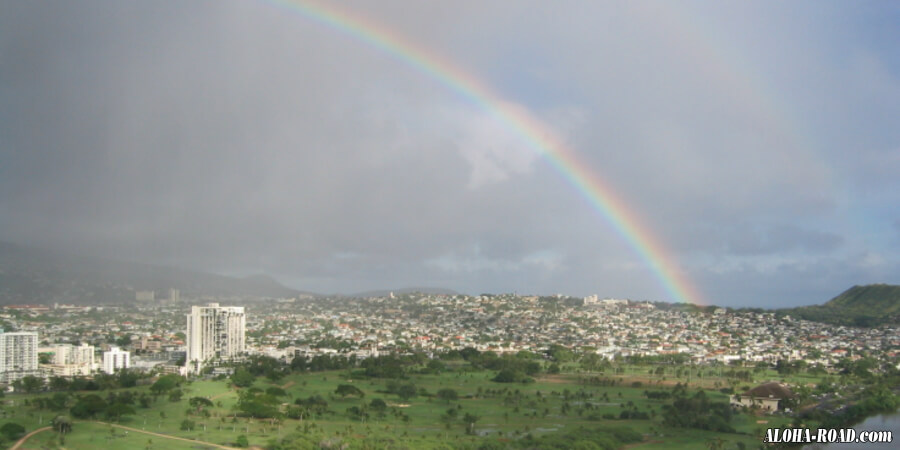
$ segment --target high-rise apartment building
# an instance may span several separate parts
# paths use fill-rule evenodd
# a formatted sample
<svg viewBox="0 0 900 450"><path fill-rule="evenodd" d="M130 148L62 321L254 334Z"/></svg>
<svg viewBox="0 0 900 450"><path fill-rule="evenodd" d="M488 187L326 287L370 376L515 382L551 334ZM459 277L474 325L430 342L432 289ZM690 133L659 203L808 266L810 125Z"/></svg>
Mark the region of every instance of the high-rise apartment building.
<svg viewBox="0 0 900 450"><path fill-rule="evenodd" d="M186 365L189 373L199 373L208 361L215 359L229 359L235 357L244 352L245 338L245 318L244 307L222 307L217 303L210 303L206 306L192 306L191 313L187 315L187 346Z"/></svg>
<svg viewBox="0 0 900 450"><path fill-rule="evenodd" d="M35 332L11 332L7 333L0 333L0 381L10 382L28 375L37 375L38 363L38 357L37 353L38 343L38 334Z"/></svg>
<svg viewBox="0 0 900 450"><path fill-rule="evenodd" d="M75 346L68 344L59 344L54 347L53 364L64 365L87 365L92 367L94 364L94 357L95 351L94 347L83 342L80 346Z"/></svg>
<svg viewBox="0 0 900 450"><path fill-rule="evenodd" d="M110 350L103 352L103 370L105 373L112 374L121 369L126 369L130 367L130 352L121 350L117 347L111 347Z"/></svg>

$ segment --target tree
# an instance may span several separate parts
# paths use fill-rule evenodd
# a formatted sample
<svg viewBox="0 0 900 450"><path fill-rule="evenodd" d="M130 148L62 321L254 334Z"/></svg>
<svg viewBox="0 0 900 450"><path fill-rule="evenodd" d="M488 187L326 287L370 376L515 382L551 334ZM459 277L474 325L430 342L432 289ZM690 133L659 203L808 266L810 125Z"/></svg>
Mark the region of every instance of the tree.
<svg viewBox="0 0 900 450"><path fill-rule="evenodd" d="M156 396L166 393L180 385L183 378L177 375L169 374L161 377L150 387L150 391Z"/></svg>
<svg viewBox="0 0 900 450"><path fill-rule="evenodd" d="M336 387L335 393L343 398L349 395L352 396L357 396L360 398L364 397L365 394L358 388L352 385L345 384L341 384Z"/></svg>
<svg viewBox="0 0 900 450"><path fill-rule="evenodd" d="M360 407L358 406L353 406L346 409L348 417L352 419L357 420L364 422L368 419L369 415L367 410L365 406Z"/></svg>
<svg viewBox="0 0 900 450"><path fill-rule="evenodd" d="M561 362L566 362L571 361L574 357L574 353L569 349L561 345L557 344L553 344L548 348L547 353L554 361Z"/></svg>
<svg viewBox="0 0 900 450"><path fill-rule="evenodd" d="M450 407L445 413L441 415L440 419L445 425L448 430L452 423L456 421L459 411L455 408Z"/></svg>
<svg viewBox="0 0 900 450"><path fill-rule="evenodd" d="M57 410L61 410L66 409L69 398L69 394L62 392L57 392L51 397L46 399L46 404L50 409Z"/></svg>
<svg viewBox="0 0 900 450"><path fill-rule="evenodd" d="M417 394L417 390L414 384L410 383L400 384L396 389L396 393L404 402L416 396Z"/></svg>
<svg viewBox="0 0 900 450"><path fill-rule="evenodd" d="M105 408L104 414L108 420L114 420L118 422L123 415L131 415L135 414L135 410L132 406L122 403L114 403Z"/></svg>
<svg viewBox="0 0 900 450"><path fill-rule="evenodd" d="M385 401L379 398L376 398L371 400L369 404L369 408L377 412L382 413L387 410L387 405Z"/></svg>
<svg viewBox="0 0 900 450"><path fill-rule="evenodd" d="M792 374L795 370L795 366L790 362L783 359L779 359L776 363L775 369L779 374L783 375Z"/></svg>
<svg viewBox="0 0 900 450"><path fill-rule="evenodd" d="M77 418L92 418L107 408L107 402L99 396L95 394L90 394L80 398L78 401L70 410L71 415Z"/></svg>
<svg viewBox="0 0 900 450"><path fill-rule="evenodd" d="M467 347L459 352L464 360L469 361L477 357L480 353L478 350L472 347Z"/></svg>
<svg viewBox="0 0 900 450"><path fill-rule="evenodd" d="M246 369L242 367L239 368L232 374L231 379L233 385L239 387L248 387L252 385L255 380L255 376Z"/></svg>
<svg viewBox="0 0 900 450"><path fill-rule="evenodd" d="M446 370L446 364L439 360L435 359L429 361L427 365L427 370L431 373L438 374Z"/></svg>
<svg viewBox="0 0 900 450"><path fill-rule="evenodd" d="M249 447L249 443L248 439L246 435L239 435L236 440L235 445L236 447L243 448Z"/></svg>
<svg viewBox="0 0 900 450"><path fill-rule="evenodd" d="M168 399L169 401L176 402L180 401L183 396L184 392L180 389L176 389L169 392Z"/></svg>
<svg viewBox="0 0 900 450"><path fill-rule="evenodd" d="M197 414L205 407L209 407L213 406L213 402L205 397L199 397L195 396L190 399L189 403L191 407L196 408Z"/></svg>
<svg viewBox="0 0 900 450"><path fill-rule="evenodd" d="M72 419L65 415L60 415L52 419L51 423L54 430L61 434L65 434L72 431Z"/></svg>
<svg viewBox="0 0 900 450"><path fill-rule="evenodd" d="M193 421L188 419L184 419L181 423L180 426L180 430L185 431L192 431L196 427L196 423Z"/></svg>
<svg viewBox="0 0 900 450"><path fill-rule="evenodd" d="M98 390L107 390L114 389L118 388L118 379L116 375L103 373L99 373L94 376L94 381L98 386Z"/></svg>
<svg viewBox="0 0 900 450"><path fill-rule="evenodd" d="M324 398L319 395L314 395L305 399L299 398L295 400L295 404L299 406L304 410L303 415L307 416L312 415L320 416L328 411L328 403Z"/></svg>
<svg viewBox="0 0 900 450"><path fill-rule="evenodd" d="M287 395L287 392L283 389L279 387L273 386L266 389L266 394L275 397L282 397Z"/></svg>
<svg viewBox="0 0 900 450"><path fill-rule="evenodd" d="M0 433L8 440L13 441L17 439L24 435L26 430L23 426L13 422L9 422L0 427Z"/></svg>
<svg viewBox="0 0 900 450"><path fill-rule="evenodd" d="M239 394L238 408L242 413L242 415L257 418L271 418L280 416L277 406L279 402L277 398L263 393L260 389L254 388L240 391Z"/></svg>
<svg viewBox="0 0 900 450"><path fill-rule="evenodd" d="M504 368L491 380L500 383L508 383L521 382L526 383L534 381L533 379L527 376L523 373L509 368Z"/></svg>
<svg viewBox="0 0 900 450"><path fill-rule="evenodd" d="M451 388L444 388L437 391L437 397L445 401L449 404L450 401L454 401L458 399L458 394L456 390Z"/></svg>
<svg viewBox="0 0 900 450"><path fill-rule="evenodd" d="M601 363L601 357L597 353L592 352L588 353L585 353L581 358L580 362L582 369L591 372L597 370Z"/></svg>
<svg viewBox="0 0 900 450"><path fill-rule="evenodd" d="M44 385L44 382L42 378L37 377L29 375L22 378L21 383L22 388L28 393L33 393L38 391L42 389Z"/></svg>
<svg viewBox="0 0 900 450"><path fill-rule="evenodd" d="M116 372L116 376L118 380L118 384L122 387L126 388L136 386L137 382L141 375L136 371L132 369L122 369Z"/></svg>
<svg viewBox="0 0 900 450"><path fill-rule="evenodd" d="M49 382L49 386L51 390L60 391L68 390L71 384L69 380L63 377L51 377Z"/></svg>
<svg viewBox="0 0 900 450"><path fill-rule="evenodd" d="M663 422L668 426L683 428L695 428L723 432L734 432L734 428L730 424L732 413L731 406L724 402L714 402L708 399L704 391L700 390L694 395L688 398L683 392L673 393L674 399L672 405L664 405Z"/></svg>
<svg viewBox="0 0 900 450"><path fill-rule="evenodd" d="M302 420L305 413L304 409L298 406L289 406L285 412L285 416L291 419Z"/></svg>
<svg viewBox="0 0 900 450"><path fill-rule="evenodd" d="M475 423L481 418L478 416L470 413L466 413L463 418L463 422L465 423L466 427L466 434L475 435Z"/></svg>

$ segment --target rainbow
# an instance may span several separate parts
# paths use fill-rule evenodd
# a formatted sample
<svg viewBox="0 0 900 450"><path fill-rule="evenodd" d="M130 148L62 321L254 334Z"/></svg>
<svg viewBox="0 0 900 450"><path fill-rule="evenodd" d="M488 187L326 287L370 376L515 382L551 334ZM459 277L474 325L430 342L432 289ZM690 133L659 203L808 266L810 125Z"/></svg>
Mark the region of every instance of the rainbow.
<svg viewBox="0 0 900 450"><path fill-rule="evenodd" d="M436 81L482 109L501 124L517 135L526 145L539 154L575 188L651 269L662 286L674 301L701 304L700 296L662 244L627 206L614 195L614 190L587 169L588 165L580 162L575 152L570 149L544 124L522 108L513 107L481 81L435 53L417 45L409 39L349 10L338 9L335 5L285 0L268 0L267 2L298 14L310 20L354 38L391 56Z"/></svg>

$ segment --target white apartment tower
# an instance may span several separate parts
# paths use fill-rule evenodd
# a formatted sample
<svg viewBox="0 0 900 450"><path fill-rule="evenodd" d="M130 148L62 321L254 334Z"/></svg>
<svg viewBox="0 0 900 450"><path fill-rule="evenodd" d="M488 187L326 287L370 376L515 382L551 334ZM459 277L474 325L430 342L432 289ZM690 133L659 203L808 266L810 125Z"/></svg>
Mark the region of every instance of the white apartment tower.
<svg viewBox="0 0 900 450"><path fill-rule="evenodd" d="M103 370L105 373L112 374L121 369L126 369L130 367L130 353L122 350L117 347L111 347L110 350L103 352Z"/></svg>
<svg viewBox="0 0 900 450"><path fill-rule="evenodd" d="M83 343L79 346L75 346L68 344L59 344L54 347L54 351L53 364L64 365L85 365L93 367L95 361L94 356L95 351L93 346Z"/></svg>
<svg viewBox="0 0 900 450"><path fill-rule="evenodd" d="M37 353L38 343L38 334L35 332L11 332L7 333L0 333L0 380L10 382L28 375L35 375L38 368L38 357Z"/></svg>
<svg viewBox="0 0 900 450"><path fill-rule="evenodd" d="M74 346L70 344L58 344L53 347L53 358L50 364L40 364L40 368L45 372L45 375L65 377L80 376L89 376L95 369L95 348L83 342L80 346Z"/></svg>
<svg viewBox="0 0 900 450"><path fill-rule="evenodd" d="M220 307L218 303L210 303L206 306L192 306L191 313L187 315L187 347L186 364L188 373L198 373L209 360L216 358L226 359L234 357L244 352L245 338L245 318L244 307Z"/></svg>

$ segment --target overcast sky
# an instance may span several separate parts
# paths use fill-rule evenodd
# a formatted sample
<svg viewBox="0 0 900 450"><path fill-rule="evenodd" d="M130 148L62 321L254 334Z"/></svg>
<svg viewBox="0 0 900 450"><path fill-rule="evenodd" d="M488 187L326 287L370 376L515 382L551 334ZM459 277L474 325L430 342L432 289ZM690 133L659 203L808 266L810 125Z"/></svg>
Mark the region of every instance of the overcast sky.
<svg viewBox="0 0 900 450"><path fill-rule="evenodd" d="M410 286L445 287L468 293L509 292L673 300L653 271L556 169L481 107L392 55L286 8L266 1L60 1L0 1L0 241L238 275L266 273L295 288L328 294ZM500 95L505 106L526 110L565 140L591 174L603 180L668 251L675 270L697 288L703 303L763 307L821 303L855 284L900 282L900 4L893 2L438 2L340 1L342 7L446 60Z"/></svg>

